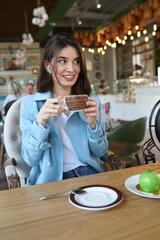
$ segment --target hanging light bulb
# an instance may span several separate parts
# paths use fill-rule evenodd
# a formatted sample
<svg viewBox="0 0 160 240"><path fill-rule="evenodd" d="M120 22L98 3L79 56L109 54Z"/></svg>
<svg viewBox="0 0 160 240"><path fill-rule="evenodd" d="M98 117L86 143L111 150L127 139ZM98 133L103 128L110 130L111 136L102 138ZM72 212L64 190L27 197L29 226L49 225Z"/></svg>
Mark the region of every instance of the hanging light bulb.
<svg viewBox="0 0 160 240"><path fill-rule="evenodd" d="M147 37L149 36L145 37L145 42L148 42L149 41L149 37Z"/></svg>
<svg viewBox="0 0 160 240"><path fill-rule="evenodd" d="M130 40L133 40L134 38L134 36L132 34L130 37Z"/></svg>
<svg viewBox="0 0 160 240"><path fill-rule="evenodd" d="M156 31L153 31L152 34L152 36L156 36Z"/></svg>
<svg viewBox="0 0 160 240"><path fill-rule="evenodd" d="M127 40L127 35L125 35L124 38L124 40Z"/></svg>
<svg viewBox="0 0 160 240"><path fill-rule="evenodd" d="M139 26L137 24L135 27L135 30L139 30Z"/></svg>
<svg viewBox="0 0 160 240"><path fill-rule="evenodd" d="M139 31L137 31L137 36L138 38L141 37L141 32Z"/></svg>
<svg viewBox="0 0 160 240"><path fill-rule="evenodd" d="M106 50L107 48L107 46L102 47Z"/></svg>
<svg viewBox="0 0 160 240"><path fill-rule="evenodd" d="M144 36L145 35L147 34L147 30L145 28L143 31Z"/></svg>
<svg viewBox="0 0 160 240"><path fill-rule="evenodd" d="M101 4L100 4L99 0L96 0L96 5L97 9L100 9L101 8Z"/></svg>
<svg viewBox="0 0 160 240"><path fill-rule="evenodd" d="M128 30L128 35L131 35L132 33L132 31L130 30Z"/></svg>
<svg viewBox="0 0 160 240"><path fill-rule="evenodd" d="M119 36L116 36L116 41L120 40L119 39Z"/></svg>
<svg viewBox="0 0 160 240"><path fill-rule="evenodd" d="M78 25L82 25L82 20L78 17L77 16L77 21Z"/></svg>
<svg viewBox="0 0 160 240"><path fill-rule="evenodd" d="M157 24L154 24L153 26L153 30L156 31L157 31Z"/></svg>
<svg viewBox="0 0 160 240"><path fill-rule="evenodd" d="M82 51L84 52L85 51L85 47L82 47Z"/></svg>
<svg viewBox="0 0 160 240"><path fill-rule="evenodd" d="M103 55L105 55L105 51L104 50L100 53Z"/></svg>
<svg viewBox="0 0 160 240"><path fill-rule="evenodd" d="M125 46L126 42L123 38L122 43L123 46L124 44Z"/></svg>
<svg viewBox="0 0 160 240"><path fill-rule="evenodd" d="M111 46L112 48L116 48L117 45L116 42L112 43Z"/></svg>
<svg viewBox="0 0 160 240"><path fill-rule="evenodd" d="M119 38L118 43L121 44L122 42L121 38L120 40Z"/></svg>

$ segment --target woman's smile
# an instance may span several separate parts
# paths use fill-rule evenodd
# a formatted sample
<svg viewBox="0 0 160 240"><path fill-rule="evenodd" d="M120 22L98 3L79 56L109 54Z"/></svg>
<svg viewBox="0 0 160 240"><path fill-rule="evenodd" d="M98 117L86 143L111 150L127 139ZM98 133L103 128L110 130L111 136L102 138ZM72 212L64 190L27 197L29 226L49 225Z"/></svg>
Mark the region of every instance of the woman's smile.
<svg viewBox="0 0 160 240"><path fill-rule="evenodd" d="M68 81L73 81L73 80L75 76L76 75L61 75Z"/></svg>

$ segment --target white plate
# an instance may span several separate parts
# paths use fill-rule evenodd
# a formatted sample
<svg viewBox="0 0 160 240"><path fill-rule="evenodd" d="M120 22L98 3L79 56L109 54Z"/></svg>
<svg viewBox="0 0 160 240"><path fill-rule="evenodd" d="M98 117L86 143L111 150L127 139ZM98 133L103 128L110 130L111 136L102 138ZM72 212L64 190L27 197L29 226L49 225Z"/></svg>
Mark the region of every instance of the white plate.
<svg viewBox="0 0 160 240"><path fill-rule="evenodd" d="M135 175L128 178L125 182L125 187L131 192L135 194L143 197L152 198L160 199L160 195L156 195L152 193L143 192L138 190L136 187L137 184L139 184L139 178L140 174L136 175ZM159 175L160 177L160 174L158 174Z"/></svg>
<svg viewBox="0 0 160 240"><path fill-rule="evenodd" d="M84 189L86 192L87 193L79 194L75 194L71 193L69 197L69 201L75 206L82 209L91 210L103 210L107 209L112 208L118 205L123 199L122 193L117 189L113 187L105 185L88 185L90 186L86 186L80 187L80 189Z"/></svg>

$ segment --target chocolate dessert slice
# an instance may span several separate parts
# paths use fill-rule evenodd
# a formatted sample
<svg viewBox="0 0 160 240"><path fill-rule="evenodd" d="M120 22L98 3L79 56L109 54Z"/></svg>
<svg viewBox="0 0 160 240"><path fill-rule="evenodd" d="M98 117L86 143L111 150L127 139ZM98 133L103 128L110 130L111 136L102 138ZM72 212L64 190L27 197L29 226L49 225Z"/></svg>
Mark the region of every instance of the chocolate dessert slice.
<svg viewBox="0 0 160 240"><path fill-rule="evenodd" d="M88 95L72 95L70 96L65 96L65 102L67 106L70 111L76 111L81 110L86 108L86 104L88 97Z"/></svg>

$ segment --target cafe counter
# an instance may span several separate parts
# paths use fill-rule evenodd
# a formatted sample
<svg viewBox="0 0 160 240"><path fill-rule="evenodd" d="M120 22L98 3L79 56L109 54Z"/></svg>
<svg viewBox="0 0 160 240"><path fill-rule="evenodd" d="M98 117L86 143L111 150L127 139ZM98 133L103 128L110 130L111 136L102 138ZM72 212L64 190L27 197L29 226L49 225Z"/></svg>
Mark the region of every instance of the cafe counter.
<svg viewBox="0 0 160 240"><path fill-rule="evenodd" d="M155 85L149 86L151 85L146 85L144 86L136 86L135 89L135 101L130 102L132 101L125 102L119 99L118 97L119 96L114 94L100 95L99 96L100 99L102 104L109 102L111 106L110 111L111 118L115 120L119 119L126 120L132 120L140 118L144 116L147 116L148 121L147 122L147 129L149 125L150 124L148 124L151 111L156 102L160 99L160 85Z"/></svg>

